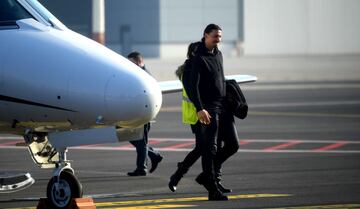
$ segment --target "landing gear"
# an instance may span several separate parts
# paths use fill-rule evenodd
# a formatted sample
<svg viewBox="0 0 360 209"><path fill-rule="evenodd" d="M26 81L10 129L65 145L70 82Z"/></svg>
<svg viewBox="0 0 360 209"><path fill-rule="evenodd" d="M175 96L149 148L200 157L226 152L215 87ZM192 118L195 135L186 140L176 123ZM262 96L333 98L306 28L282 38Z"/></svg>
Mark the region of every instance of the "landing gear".
<svg viewBox="0 0 360 209"><path fill-rule="evenodd" d="M72 198L78 198L82 197L83 193L82 186L77 178L75 177L74 172L66 158L67 148L62 148L59 152L59 161L55 163L57 168L54 171L54 176L50 180L47 186L47 198L50 204L55 208L63 209L67 207L71 202Z"/></svg>
<svg viewBox="0 0 360 209"><path fill-rule="evenodd" d="M59 175L61 176L54 176L49 182L47 186L47 198L50 204L55 208L66 208L71 202L72 198L78 198L82 197L82 187L80 183L74 175L70 172L66 170Z"/></svg>
<svg viewBox="0 0 360 209"><path fill-rule="evenodd" d="M28 149L34 162L41 168L55 168L57 162L59 162L59 154L58 152L52 145L49 141L47 136L46 133L36 132L38 133L28 132L24 137L24 139L27 145L28 145Z"/></svg>
<svg viewBox="0 0 360 209"><path fill-rule="evenodd" d="M48 202L53 208L62 209L66 208L71 202L73 198L81 198L83 194L82 186L79 181L74 175L74 171L71 167L70 162L68 161L66 156L67 152L67 147L53 147L48 139L47 134L30 133L24 136L26 144L28 144L29 150L34 161L39 167L44 168L54 168L53 176L48 183L47 188L47 198Z"/></svg>

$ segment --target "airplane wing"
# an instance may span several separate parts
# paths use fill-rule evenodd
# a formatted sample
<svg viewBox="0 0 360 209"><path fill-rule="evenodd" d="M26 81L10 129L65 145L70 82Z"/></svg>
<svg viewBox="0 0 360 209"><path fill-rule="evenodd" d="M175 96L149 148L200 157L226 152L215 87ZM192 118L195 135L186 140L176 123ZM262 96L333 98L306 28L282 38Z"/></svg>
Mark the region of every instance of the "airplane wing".
<svg viewBox="0 0 360 209"><path fill-rule="evenodd" d="M182 91L182 83L178 80L173 80L171 81L167 81L159 82L160 88L163 94L178 92ZM257 78L256 76L248 75L229 75L224 77L228 80L233 79L239 84L242 83L256 82Z"/></svg>

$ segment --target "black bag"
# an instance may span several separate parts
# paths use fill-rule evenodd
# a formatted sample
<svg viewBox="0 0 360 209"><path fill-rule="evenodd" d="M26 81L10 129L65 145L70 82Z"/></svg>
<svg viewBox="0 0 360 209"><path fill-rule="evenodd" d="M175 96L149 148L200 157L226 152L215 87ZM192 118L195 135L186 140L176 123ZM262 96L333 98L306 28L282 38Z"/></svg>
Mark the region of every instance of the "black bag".
<svg viewBox="0 0 360 209"><path fill-rule="evenodd" d="M245 97L242 92L239 86L235 80L226 80L226 94L227 110L240 119L245 119L247 116L248 110L248 106Z"/></svg>

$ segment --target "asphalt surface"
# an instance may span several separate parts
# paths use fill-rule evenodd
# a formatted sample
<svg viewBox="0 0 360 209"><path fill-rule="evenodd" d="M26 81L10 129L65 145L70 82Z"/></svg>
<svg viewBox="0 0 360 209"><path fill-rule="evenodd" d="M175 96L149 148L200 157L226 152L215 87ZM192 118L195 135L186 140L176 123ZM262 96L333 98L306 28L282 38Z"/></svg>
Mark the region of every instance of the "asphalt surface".
<svg viewBox="0 0 360 209"><path fill-rule="evenodd" d="M236 120L240 142L240 150L223 165L223 184L233 189L229 201L214 202L206 200L207 192L193 180L201 171L200 161L196 163L182 180L175 193L170 192L167 186L169 177L175 170L177 162L181 161L192 146L193 137L188 127L181 124L181 115L180 108L181 94L164 95L163 108L151 128L150 135L152 146L160 150L164 158L155 172L145 177L127 177L126 172L134 170L136 154L128 143L75 148L69 151L68 158L74 160L72 164L77 176L83 185L84 195L93 197L98 208L245 208L321 208L360 208L360 82L348 82L334 81L330 82L315 82L248 84L241 86L251 108L248 117L244 120ZM46 186L51 174L51 170L42 170L33 164L26 149L13 146L13 142L21 140L7 136L0 136L0 172L30 171L36 182L33 186L17 193L0 194L0 208L36 207L38 198L46 196Z"/></svg>

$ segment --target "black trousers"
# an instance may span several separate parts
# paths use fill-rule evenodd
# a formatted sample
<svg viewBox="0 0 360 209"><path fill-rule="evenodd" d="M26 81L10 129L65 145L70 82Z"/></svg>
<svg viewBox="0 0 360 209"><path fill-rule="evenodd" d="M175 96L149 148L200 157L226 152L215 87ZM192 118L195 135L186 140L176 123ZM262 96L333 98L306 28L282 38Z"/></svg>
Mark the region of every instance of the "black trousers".
<svg viewBox="0 0 360 209"><path fill-rule="evenodd" d="M220 180L222 164L231 156L236 153L239 148L238 138L234 119L233 115L226 112L218 113L213 111L209 111L211 117L211 122L208 126L200 123L199 122L191 127L193 132L196 137L196 143L194 149L190 152L186 156L182 163L184 167L189 168L202 156L202 162L203 172L212 179L214 177Z"/></svg>
<svg viewBox="0 0 360 209"><path fill-rule="evenodd" d="M222 165L226 160L237 152L239 148L239 145L237 132L235 124L234 117L232 114L225 112L220 115L219 128L217 143L218 150L214 160L214 164L215 174L217 178L218 178L220 174Z"/></svg>
<svg viewBox="0 0 360 209"><path fill-rule="evenodd" d="M148 155L151 161L158 159L160 156L159 152L153 149L153 147L149 146L148 143L148 135L150 128L150 123L148 123L144 125L144 135L142 139L133 141L129 141L136 149L137 155L136 162L136 166L137 166L136 170L146 170L147 168L147 157Z"/></svg>

